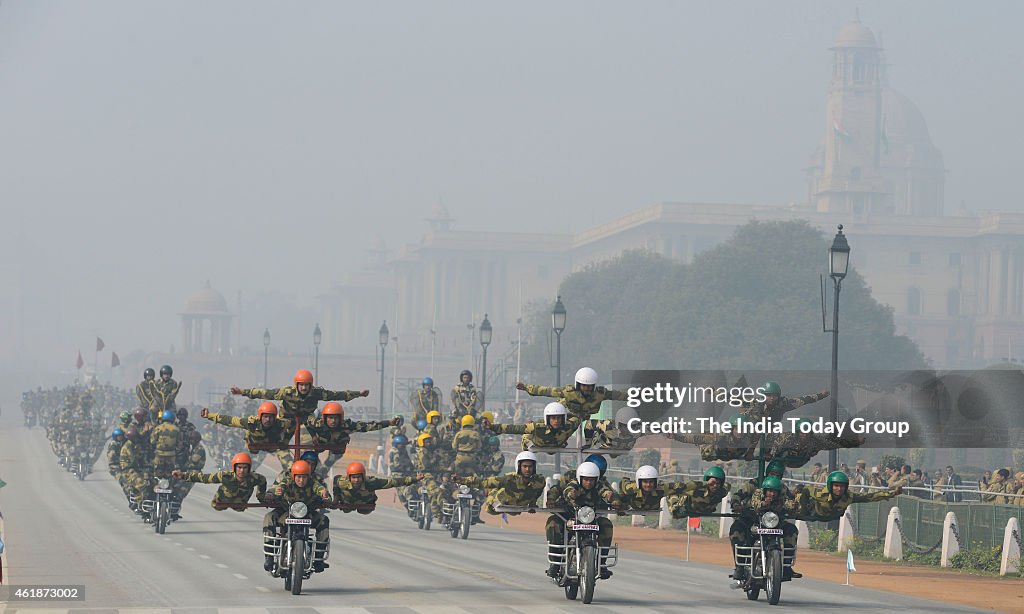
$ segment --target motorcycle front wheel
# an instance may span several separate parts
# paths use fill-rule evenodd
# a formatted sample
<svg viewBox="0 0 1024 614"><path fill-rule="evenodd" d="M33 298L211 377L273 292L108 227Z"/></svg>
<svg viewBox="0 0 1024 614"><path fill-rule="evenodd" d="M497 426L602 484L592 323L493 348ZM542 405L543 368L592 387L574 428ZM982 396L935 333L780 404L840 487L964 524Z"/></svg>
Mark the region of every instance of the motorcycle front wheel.
<svg viewBox="0 0 1024 614"><path fill-rule="evenodd" d="M461 506L461 538L465 540L468 538L469 533L472 522L472 516L473 516L470 505Z"/></svg>
<svg viewBox="0 0 1024 614"><path fill-rule="evenodd" d="M783 570L782 555L781 550L773 550L769 555L768 559L765 590L767 599L770 605L776 605L780 602Z"/></svg>
<svg viewBox="0 0 1024 614"><path fill-rule="evenodd" d="M596 581L598 574L598 550L594 545L588 544L581 547L580 552L582 568L581 569L582 580L581 585L582 591L582 600L584 604L590 604L593 598Z"/></svg>
<svg viewBox="0 0 1024 614"><path fill-rule="evenodd" d="M300 595L305 567L304 555L305 545L304 540L298 539L292 540L292 555L291 568L289 572L291 580L291 585L290 589L292 595Z"/></svg>

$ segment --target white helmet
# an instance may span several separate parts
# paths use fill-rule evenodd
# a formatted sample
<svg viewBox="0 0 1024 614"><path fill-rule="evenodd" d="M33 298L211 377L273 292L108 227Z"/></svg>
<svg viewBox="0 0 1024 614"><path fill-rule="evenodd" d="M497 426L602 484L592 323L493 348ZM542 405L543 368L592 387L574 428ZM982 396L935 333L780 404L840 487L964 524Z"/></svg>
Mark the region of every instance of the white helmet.
<svg viewBox="0 0 1024 614"><path fill-rule="evenodd" d="M546 405L543 412L543 416L546 421L549 416L567 416L567 409L561 403L553 402Z"/></svg>
<svg viewBox="0 0 1024 614"><path fill-rule="evenodd" d="M636 475L636 481L651 479L657 479L658 475L657 471L655 467L649 465L645 465L638 468Z"/></svg>
<svg viewBox="0 0 1024 614"><path fill-rule="evenodd" d="M627 425L633 418L639 418L639 415L636 409L626 406L628 407L623 407L618 410L615 415L615 420L617 424Z"/></svg>
<svg viewBox="0 0 1024 614"><path fill-rule="evenodd" d="M518 454L515 460L515 464L518 470L519 463L523 461L532 461L536 464L538 462L538 458L533 452L529 451L523 451Z"/></svg>
<svg viewBox="0 0 1024 614"><path fill-rule="evenodd" d="M578 480L586 477L597 478L600 476L600 471L597 465L591 462L584 462L577 467L576 474Z"/></svg>
<svg viewBox="0 0 1024 614"><path fill-rule="evenodd" d="M598 375L596 371L589 367L583 367L578 370L575 375L575 382L579 385L597 385L598 381Z"/></svg>

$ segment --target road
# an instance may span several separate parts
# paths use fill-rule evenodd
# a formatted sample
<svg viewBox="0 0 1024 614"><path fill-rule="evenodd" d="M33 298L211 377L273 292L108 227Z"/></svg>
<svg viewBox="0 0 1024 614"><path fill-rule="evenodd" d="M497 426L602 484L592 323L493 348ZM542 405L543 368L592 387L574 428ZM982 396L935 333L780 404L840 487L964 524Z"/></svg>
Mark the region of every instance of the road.
<svg viewBox="0 0 1024 614"><path fill-rule="evenodd" d="M4 583L85 585L85 602L7 603L6 612L45 608L55 612L94 610L109 614L115 611L215 614L244 614L248 611L275 614L382 614L470 612L542 614L582 610L595 613L630 611L659 612L738 612L769 608L762 596L758 603L749 603L741 592L727 589L727 569L624 551L612 579L598 583L593 605L571 602L542 574L546 566L543 536L499 528L500 521L490 516L486 525L475 526L469 540L451 539L443 530L419 531L400 510L382 508L367 517L333 511L331 569L304 582L302 596L285 593L282 582L262 571L260 510L215 512L208 506L214 486L196 485L183 507L183 518L160 537L130 513L117 484L107 475L103 459L84 483L57 466L41 428L27 431L18 426L16 411L0 417L0 475L9 485L0 491L0 509L4 513L7 550ZM782 609L807 612L874 612L899 609L906 613L966 612L962 607L811 580L799 580L783 585Z"/></svg>

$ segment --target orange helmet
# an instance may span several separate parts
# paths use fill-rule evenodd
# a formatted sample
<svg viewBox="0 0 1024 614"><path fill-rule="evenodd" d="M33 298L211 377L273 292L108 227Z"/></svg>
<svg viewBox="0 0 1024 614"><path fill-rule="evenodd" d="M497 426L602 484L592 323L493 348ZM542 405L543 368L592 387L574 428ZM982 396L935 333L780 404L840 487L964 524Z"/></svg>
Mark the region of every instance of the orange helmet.
<svg viewBox="0 0 1024 614"><path fill-rule="evenodd" d="M312 474L311 466L307 461L299 460L294 462L291 468L291 475L294 477L298 475L306 475L308 476Z"/></svg>
<svg viewBox="0 0 1024 614"><path fill-rule="evenodd" d="M296 372L294 379L294 384L304 383L313 384L313 376L311 372L303 369Z"/></svg>
<svg viewBox="0 0 1024 614"><path fill-rule="evenodd" d="M258 409L257 415L260 416L267 414L272 415L276 417L278 414L278 410L277 406L273 403L269 401L264 401L266 402L261 403Z"/></svg>
<svg viewBox="0 0 1024 614"><path fill-rule="evenodd" d="M335 415L344 420L345 413L341 404L336 402L329 402L324 405L321 414L323 418L329 415Z"/></svg>
<svg viewBox="0 0 1024 614"><path fill-rule="evenodd" d="M236 464L245 464L252 465L252 461L250 455L244 452L241 452L234 455L231 461L232 471Z"/></svg>
<svg viewBox="0 0 1024 614"><path fill-rule="evenodd" d="M365 466L360 462L353 462L348 465L346 472L347 476L351 476L355 474L361 474L365 475L366 471Z"/></svg>

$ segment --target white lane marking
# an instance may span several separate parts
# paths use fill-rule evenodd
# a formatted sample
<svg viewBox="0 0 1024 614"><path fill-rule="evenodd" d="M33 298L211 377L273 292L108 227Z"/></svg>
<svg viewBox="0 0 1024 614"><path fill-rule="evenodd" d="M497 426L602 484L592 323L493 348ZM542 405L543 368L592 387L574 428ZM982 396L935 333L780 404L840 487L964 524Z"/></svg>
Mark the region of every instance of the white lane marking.
<svg viewBox="0 0 1024 614"><path fill-rule="evenodd" d="M236 573L232 575L241 580L247 580L248 578L244 575Z"/></svg>
<svg viewBox="0 0 1024 614"><path fill-rule="evenodd" d="M210 559L211 557L207 555L201 554L200 553L199 557L203 559Z"/></svg>
<svg viewBox="0 0 1024 614"><path fill-rule="evenodd" d="M194 552L195 550L195 548L193 547L186 547L185 550L187 551Z"/></svg>
<svg viewBox="0 0 1024 614"><path fill-rule="evenodd" d="M183 544L179 542L174 542L174 545L178 546L182 546Z"/></svg>
<svg viewBox="0 0 1024 614"><path fill-rule="evenodd" d="M220 563L216 563L215 566L219 568L226 569L228 568L228 565Z"/></svg>
<svg viewBox="0 0 1024 614"><path fill-rule="evenodd" d="M255 586L256 590L260 592L267 593L271 592L272 591L268 588L261 586Z"/></svg>

